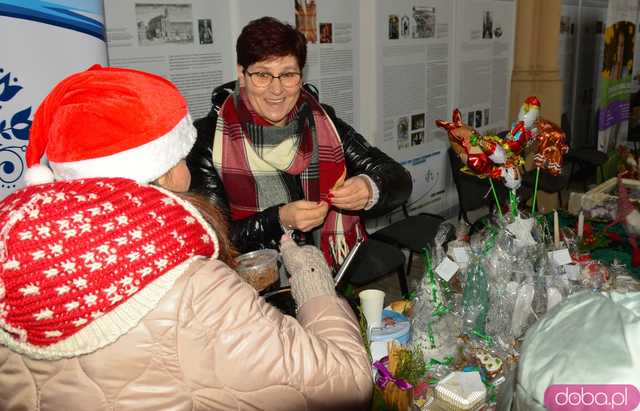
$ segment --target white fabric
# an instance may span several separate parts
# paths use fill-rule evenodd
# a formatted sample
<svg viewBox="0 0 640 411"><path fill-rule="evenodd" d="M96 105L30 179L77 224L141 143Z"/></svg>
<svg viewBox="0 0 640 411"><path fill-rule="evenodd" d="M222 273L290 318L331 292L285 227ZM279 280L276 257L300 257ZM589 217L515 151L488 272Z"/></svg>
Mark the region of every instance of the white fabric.
<svg viewBox="0 0 640 411"><path fill-rule="evenodd" d="M173 129L166 134L146 144L108 156L85 160L61 163L49 162L56 180L67 180L96 177L120 177L129 178L141 183L149 183L162 176L180 161L187 156L196 140L197 132L188 113Z"/></svg>
<svg viewBox="0 0 640 411"><path fill-rule="evenodd" d="M640 292L630 292L625 294L613 293L609 294L585 291L567 298L551 310L528 331L522 347L515 390L515 410L543 409L545 389L554 384L631 384L640 388Z"/></svg>

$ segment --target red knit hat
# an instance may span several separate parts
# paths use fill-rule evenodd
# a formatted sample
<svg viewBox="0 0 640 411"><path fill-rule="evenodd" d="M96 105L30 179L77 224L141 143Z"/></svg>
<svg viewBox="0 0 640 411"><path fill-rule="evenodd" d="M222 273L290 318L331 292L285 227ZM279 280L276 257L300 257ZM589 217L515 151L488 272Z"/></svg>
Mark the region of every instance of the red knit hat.
<svg viewBox="0 0 640 411"><path fill-rule="evenodd" d="M141 182L151 182L164 174L188 154L195 141L196 131L192 124L184 98L173 84L160 76L131 69L109 68L94 65L88 70L71 75L56 85L39 106L34 117L26 153L27 171L24 179L28 185L44 183L59 180L94 177L125 177ZM41 158L46 154L53 172L40 164Z"/></svg>
<svg viewBox="0 0 640 411"><path fill-rule="evenodd" d="M0 202L0 343L33 358L56 359L88 353L111 343L136 325L160 300L195 259L217 257L218 249L217 237L199 213L187 202L161 188L139 184L127 178L78 180L31 186L13 193Z"/></svg>

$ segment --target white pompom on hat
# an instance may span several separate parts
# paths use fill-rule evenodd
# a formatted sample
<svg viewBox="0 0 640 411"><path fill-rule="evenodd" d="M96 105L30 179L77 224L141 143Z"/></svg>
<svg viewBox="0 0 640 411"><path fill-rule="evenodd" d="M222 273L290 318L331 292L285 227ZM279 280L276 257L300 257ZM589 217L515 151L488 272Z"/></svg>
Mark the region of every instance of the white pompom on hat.
<svg viewBox="0 0 640 411"><path fill-rule="evenodd" d="M34 117L26 153L27 171L24 179L27 185L41 184L57 180L68 180L92 177L120 177L129 178L141 183L148 183L162 176L188 154L196 139L196 132L189 115L186 101L174 84L160 76L136 70L104 67L95 65L85 71L71 75L56 85L39 106ZM45 154L51 169L39 164Z"/></svg>

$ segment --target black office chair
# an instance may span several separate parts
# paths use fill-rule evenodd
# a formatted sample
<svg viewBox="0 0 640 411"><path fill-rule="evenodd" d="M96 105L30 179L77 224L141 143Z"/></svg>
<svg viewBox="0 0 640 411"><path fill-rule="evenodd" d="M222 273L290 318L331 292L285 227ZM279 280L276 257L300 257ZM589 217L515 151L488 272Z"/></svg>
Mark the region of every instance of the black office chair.
<svg viewBox="0 0 640 411"><path fill-rule="evenodd" d="M397 273L401 292L404 296L410 292L404 270L405 258L404 254L397 246L371 238L368 238L360 247L354 257L345 274L345 280L352 284L359 287L365 285L391 273Z"/></svg>
<svg viewBox="0 0 640 411"><path fill-rule="evenodd" d="M459 201L459 219L462 218L471 226L472 224L468 217L467 213L485 206L489 208L489 214L493 213L496 207L495 200L491 191L491 186L487 179L482 179L478 177L467 174L460 171L464 165L452 148L448 148L448 155L454 182L457 190ZM505 205L508 198L508 192L505 186L499 182L494 184L501 205Z"/></svg>
<svg viewBox="0 0 640 411"><path fill-rule="evenodd" d="M563 202L562 191L568 187L571 173L568 172L566 167L563 167L560 175L556 176L550 174L543 170L540 171L538 185L538 190L557 195L560 206L562 206ZM523 188L530 190L532 194L535 187L536 169L526 172L523 177Z"/></svg>
<svg viewBox="0 0 640 411"><path fill-rule="evenodd" d="M414 215L409 215L406 203L401 206L404 218L398 221L394 222L370 235L371 238L395 245L410 252L406 268L406 278L410 275L413 257L416 254L420 254L425 247L429 246L433 246L433 242L439 226L445 219L441 216L428 213L421 213Z"/></svg>
<svg viewBox="0 0 640 411"><path fill-rule="evenodd" d="M570 147L569 151L565 156L565 161L569 164L571 164L569 178L567 185L570 185L576 175L575 172L575 165L577 164L582 174L583 190L587 191L587 180L591 175L590 171L595 170L600 173L601 180L604 181L604 175L603 166L608 159L607 154L598 150L595 144L585 147L576 148L575 143L572 138L570 122L567 113L561 115L561 127L564 131L566 135L567 143Z"/></svg>

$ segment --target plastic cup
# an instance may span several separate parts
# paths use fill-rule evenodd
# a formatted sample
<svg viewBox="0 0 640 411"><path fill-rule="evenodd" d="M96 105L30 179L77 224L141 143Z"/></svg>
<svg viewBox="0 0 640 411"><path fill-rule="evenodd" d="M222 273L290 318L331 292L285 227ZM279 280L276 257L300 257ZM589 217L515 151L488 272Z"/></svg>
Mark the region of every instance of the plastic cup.
<svg viewBox="0 0 640 411"><path fill-rule="evenodd" d="M361 309L367 321L368 327L369 329L379 327L382 325L382 317L384 302L385 292L375 289L368 289L360 292L359 294Z"/></svg>
<svg viewBox="0 0 640 411"><path fill-rule="evenodd" d="M253 286L256 290L261 291L273 284L279 279L279 274L277 262L278 252L272 249L264 249L242 254L236 258L237 266L236 271L243 279Z"/></svg>

